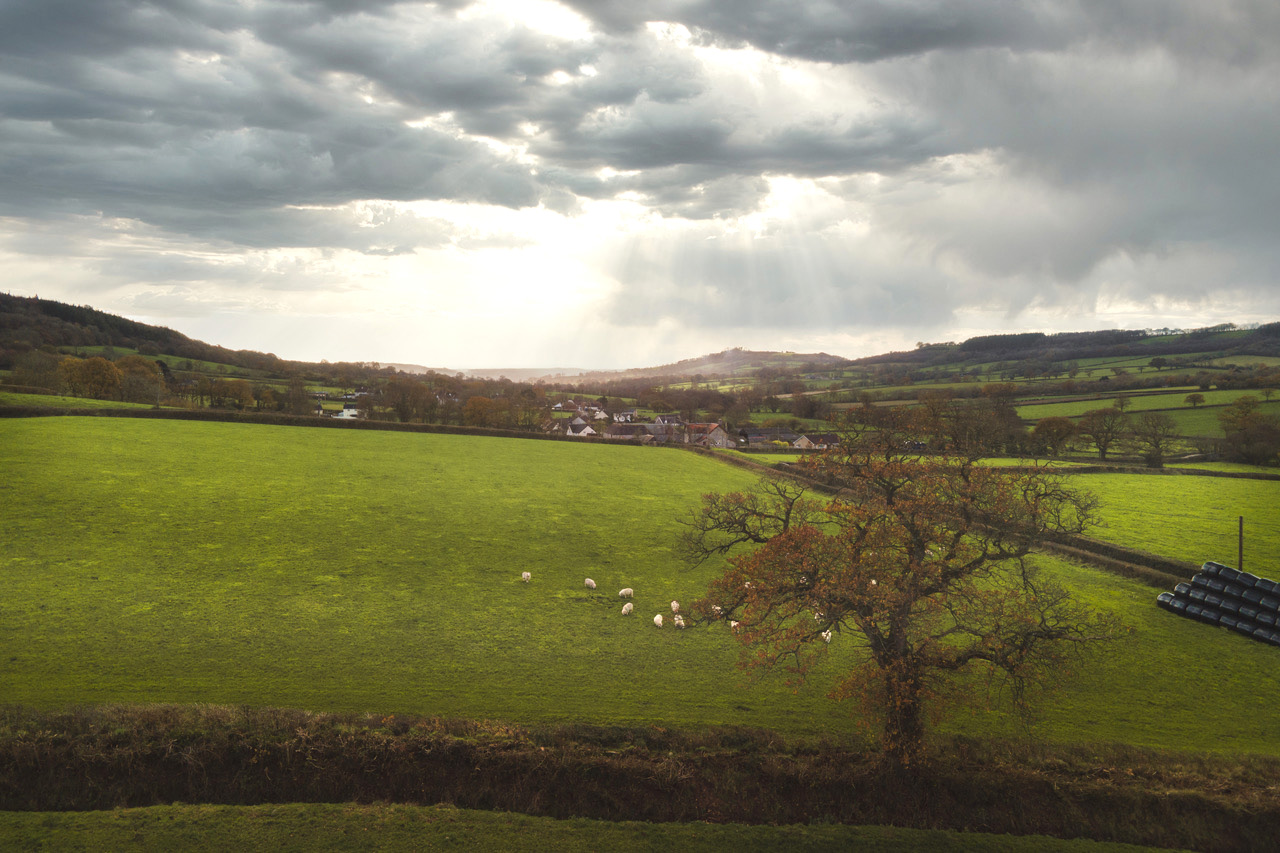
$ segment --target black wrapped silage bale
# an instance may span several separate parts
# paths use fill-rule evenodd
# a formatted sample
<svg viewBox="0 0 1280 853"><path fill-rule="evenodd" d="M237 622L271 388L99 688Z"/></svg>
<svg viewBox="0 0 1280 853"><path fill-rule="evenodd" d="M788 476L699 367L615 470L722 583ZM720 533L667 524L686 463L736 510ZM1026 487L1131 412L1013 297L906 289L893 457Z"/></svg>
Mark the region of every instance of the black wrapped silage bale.
<svg viewBox="0 0 1280 853"><path fill-rule="evenodd" d="M1257 576L1247 572L1239 572L1234 582L1247 588L1253 588L1260 579L1258 576Z"/></svg>
<svg viewBox="0 0 1280 853"><path fill-rule="evenodd" d="M1230 596L1236 598L1241 598L1246 591L1247 588L1241 585L1232 583L1233 584L1227 584L1225 589L1222 591L1224 596Z"/></svg>
<svg viewBox="0 0 1280 853"><path fill-rule="evenodd" d="M1259 603L1264 597L1263 593L1259 590L1255 588L1245 589L1241 597L1244 601L1252 603Z"/></svg>
<svg viewBox="0 0 1280 853"><path fill-rule="evenodd" d="M1224 613L1220 615L1218 623L1220 627L1231 629L1235 629L1239 622L1237 618L1233 615Z"/></svg>
<svg viewBox="0 0 1280 853"><path fill-rule="evenodd" d="M1255 588L1259 589L1265 594L1269 594L1274 593L1280 590L1280 585L1276 581L1265 578L1260 578L1256 584L1255 582Z"/></svg>
<svg viewBox="0 0 1280 853"><path fill-rule="evenodd" d="M1187 596L1191 589L1191 585L1185 582L1180 582L1175 586L1174 591L1175 595L1182 596Z"/></svg>
<svg viewBox="0 0 1280 853"><path fill-rule="evenodd" d="M1212 591L1219 592L1225 591L1227 584L1217 577L1205 575L1201 573L1194 576L1191 581L1192 585Z"/></svg>
<svg viewBox="0 0 1280 853"><path fill-rule="evenodd" d="M1224 597L1218 607L1224 615L1234 615L1238 613L1241 606L1242 602L1236 599Z"/></svg>
<svg viewBox="0 0 1280 853"><path fill-rule="evenodd" d="M1156 600L1157 605L1167 610L1174 610L1173 603L1177 599L1171 592L1163 592L1158 595Z"/></svg>
<svg viewBox="0 0 1280 853"><path fill-rule="evenodd" d="M1256 624L1249 620L1243 618L1238 620L1234 630L1246 636L1252 637L1257 628Z"/></svg>
<svg viewBox="0 0 1280 853"><path fill-rule="evenodd" d="M1252 621L1256 620L1259 610L1258 606L1253 604L1242 604L1237 612L1239 617L1248 619Z"/></svg>
<svg viewBox="0 0 1280 853"><path fill-rule="evenodd" d="M1275 612L1280 612L1280 598L1269 595L1264 595L1259 602L1259 606L1263 609Z"/></svg>
<svg viewBox="0 0 1280 853"><path fill-rule="evenodd" d="M1260 625L1270 627L1275 625L1279 614L1265 610L1259 610L1257 614L1252 618Z"/></svg>
<svg viewBox="0 0 1280 853"><path fill-rule="evenodd" d="M1201 568L1201 572L1207 576L1217 576L1225 566L1211 561L1204 563Z"/></svg>
<svg viewBox="0 0 1280 853"><path fill-rule="evenodd" d="M1211 593L1201 588L1194 587L1187 591L1186 596L1190 599L1199 602L1205 602L1206 597Z"/></svg>

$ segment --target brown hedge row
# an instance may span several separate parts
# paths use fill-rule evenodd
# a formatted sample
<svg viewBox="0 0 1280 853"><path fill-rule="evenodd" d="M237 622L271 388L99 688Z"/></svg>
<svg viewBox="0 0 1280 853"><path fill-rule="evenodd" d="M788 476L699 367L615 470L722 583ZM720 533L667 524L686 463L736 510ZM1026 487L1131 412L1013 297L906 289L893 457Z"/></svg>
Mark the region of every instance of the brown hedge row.
<svg viewBox="0 0 1280 853"><path fill-rule="evenodd" d="M1147 753L1119 748L1059 749L957 740L940 745L932 762L905 776L880 772L877 753L827 741L790 745L767 731L728 728L686 732L654 728L552 727L528 729L499 723L310 713L301 711L210 706L115 706L48 713L18 708L0 709L0 809L17 811L106 809L171 803L402 802L612 820L792 823L819 821L1090 838L1215 851L1263 849L1280 834L1280 805L1271 793L1280 773L1280 761L1256 758L1246 767L1213 757Z"/></svg>

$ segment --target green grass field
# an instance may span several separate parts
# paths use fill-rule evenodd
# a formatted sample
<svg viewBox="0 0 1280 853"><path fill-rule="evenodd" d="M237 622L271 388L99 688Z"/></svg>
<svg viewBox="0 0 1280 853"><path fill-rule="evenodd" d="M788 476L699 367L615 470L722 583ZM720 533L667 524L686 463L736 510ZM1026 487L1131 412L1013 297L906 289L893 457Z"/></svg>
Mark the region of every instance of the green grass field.
<svg viewBox="0 0 1280 853"><path fill-rule="evenodd" d="M61 408L82 408L86 409L107 408L152 408L151 404L144 404L53 395L34 394L0 391L0 407L14 407L39 406Z"/></svg>
<svg viewBox="0 0 1280 853"><path fill-rule="evenodd" d="M1087 532L1096 538L1198 564L1211 560L1235 566L1237 553L1238 517L1245 517L1245 567L1256 574L1280 580L1280 482L1228 478L1157 476L1135 474L1081 474L1073 483L1098 497L1104 524Z"/></svg>
<svg viewBox="0 0 1280 853"><path fill-rule="evenodd" d="M1225 406L1246 395L1254 396L1264 408L1280 412L1280 399L1264 402L1259 392L1252 390L1212 390L1203 392L1181 391L1165 394L1137 395L1129 397L1128 413L1154 410L1185 409L1187 413L1196 412L1206 412L1205 406ZM1051 416L1078 417L1091 410L1112 407L1118 395L1107 395L1098 399L1055 403L1045 403L1017 406L1017 412L1023 419L1034 420ZM1200 393L1205 397L1205 403L1195 410L1183 401L1189 393ZM1216 427L1217 410L1210 409L1208 413Z"/></svg>
<svg viewBox="0 0 1280 853"><path fill-rule="evenodd" d="M656 629L650 620L675 598L688 604L704 589L717 567L688 568L676 555L676 514L695 506L702 492L746 487L753 475L709 458L669 450L521 440L209 423L62 418L0 421L0 545L7 588L0 604L0 678L8 701L46 708L116 702L219 703L549 722L691 727L718 724L758 726L797 736L856 734L849 708L825 699L825 689L850 647L836 639L828 665L797 695L776 680L748 683L735 668L736 646L723 628ZM1045 569L1095 606L1115 611L1135 630L1104 659L1080 665L1043 708L1033 736L1065 743L1108 741L1180 749L1280 754L1280 650L1161 612L1149 586L1043 557ZM1242 481L1163 476L1160 498L1193 514ZM983 736L1022 736L999 701L992 709L955 717L944 731ZM1111 526L1129 523L1115 504L1132 485L1104 497ZM622 618L616 591L635 587L637 615ZM1244 498L1256 506L1274 496L1276 484ZM599 582L597 594L583 589L587 575Z"/></svg>
<svg viewBox="0 0 1280 853"><path fill-rule="evenodd" d="M332 804L290 804L257 806L179 805L92 812L0 813L0 847L13 850L222 851L231 849L288 851L413 851L447 849L478 851L646 851L675 848L692 851L850 851L868 853L913 853L920 850L977 853L1034 853L1040 851L1071 853L1122 853L1157 849L1121 844L1031 836L1015 836L897 828L830 825L746 826L739 824L615 822L581 819L560 820L438 806Z"/></svg>

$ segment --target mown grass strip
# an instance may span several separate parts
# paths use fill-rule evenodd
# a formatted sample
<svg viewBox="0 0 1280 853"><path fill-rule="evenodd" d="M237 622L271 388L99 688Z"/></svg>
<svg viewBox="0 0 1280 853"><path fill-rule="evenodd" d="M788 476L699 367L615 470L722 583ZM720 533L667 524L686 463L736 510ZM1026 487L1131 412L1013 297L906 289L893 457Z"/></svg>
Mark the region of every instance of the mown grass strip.
<svg viewBox="0 0 1280 853"><path fill-rule="evenodd" d="M0 845L10 849L154 851L222 851L234 849L308 853L312 851L416 851L441 849L562 853L670 849L689 851L861 851L865 853L912 853L923 850L962 853L1130 853L1160 849L1104 842L883 827L855 827L831 825L747 826L732 824L658 824L580 819L561 820L439 806L332 804L290 804L248 807L178 805L84 813L0 813Z"/></svg>

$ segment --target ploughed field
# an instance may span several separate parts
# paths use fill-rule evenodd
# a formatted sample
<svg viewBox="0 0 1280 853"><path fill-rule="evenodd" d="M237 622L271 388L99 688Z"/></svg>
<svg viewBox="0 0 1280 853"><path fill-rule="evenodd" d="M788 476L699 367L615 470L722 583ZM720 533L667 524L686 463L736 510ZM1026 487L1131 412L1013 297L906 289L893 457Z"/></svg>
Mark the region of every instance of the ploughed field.
<svg viewBox="0 0 1280 853"><path fill-rule="evenodd" d="M0 677L6 701L46 708L118 702L218 703L543 722L676 726L747 725L798 736L858 734L847 707L823 695L851 644L837 635L827 668L795 695L779 678L753 682L735 668L736 646L724 626L655 629L651 618L675 599L691 604L720 567L689 568L676 554L677 516L696 506L702 492L746 488L754 475L707 458L669 450L491 438L251 425L94 418L0 420L0 550L6 588L0 603ZM1032 733L1055 742L1112 741L1177 749L1280 753L1280 650L1171 615L1154 606L1155 588L1044 557L1045 570L1095 606L1116 611L1134 631L1103 657L1080 664L1043 703ZM1188 516L1218 511L1214 488L1235 489L1239 481L1160 476L1160 499ZM992 709L948 722L947 731L980 736L1022 734L998 700ZM1219 545L1177 520L1185 549L1169 556L1232 561ZM1128 524L1133 546L1168 554L1164 521ZM1246 499L1258 509L1280 506L1280 483L1264 483ZM1102 504L1110 520L1130 512L1119 479ZM1253 551L1252 571L1280 563L1275 539ZM636 615L622 617L618 589L634 587ZM1079 484L1102 487L1111 475L1089 475Z"/></svg>

